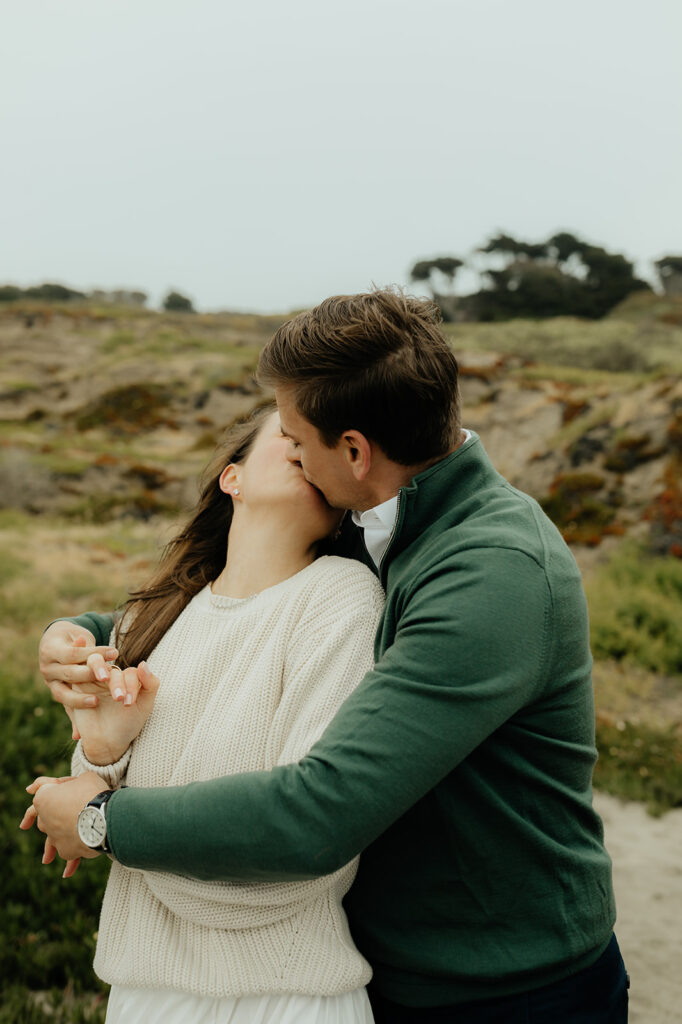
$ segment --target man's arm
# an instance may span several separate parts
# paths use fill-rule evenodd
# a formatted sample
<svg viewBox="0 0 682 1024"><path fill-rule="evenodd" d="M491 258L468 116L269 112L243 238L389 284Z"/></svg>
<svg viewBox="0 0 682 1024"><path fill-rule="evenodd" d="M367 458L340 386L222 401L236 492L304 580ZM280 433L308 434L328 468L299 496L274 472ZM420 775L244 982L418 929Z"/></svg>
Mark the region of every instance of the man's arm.
<svg viewBox="0 0 682 1024"><path fill-rule="evenodd" d="M95 641L95 645L102 646L109 644L109 638L115 622L115 617L113 612L104 614L93 612L87 612L73 618L58 619L54 621L65 621L70 622L87 630L93 635Z"/></svg>
<svg viewBox="0 0 682 1024"><path fill-rule="evenodd" d="M202 879L269 881L304 879L331 872L353 858L440 781L479 744L540 692L544 684L549 596L543 569L520 552L483 549L467 555L469 564L445 565L408 600L394 643L341 708L317 744L303 760L265 772L249 773L171 788L121 790L112 797L107 808L108 836L114 856L126 866L172 872Z"/></svg>

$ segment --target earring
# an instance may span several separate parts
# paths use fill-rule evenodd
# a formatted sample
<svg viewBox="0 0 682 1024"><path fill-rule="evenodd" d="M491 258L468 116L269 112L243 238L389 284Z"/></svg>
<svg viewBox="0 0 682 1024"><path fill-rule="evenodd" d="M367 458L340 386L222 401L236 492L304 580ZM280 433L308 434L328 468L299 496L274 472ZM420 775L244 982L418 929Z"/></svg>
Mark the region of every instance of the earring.
<svg viewBox="0 0 682 1024"><path fill-rule="evenodd" d="M236 487L233 491L233 495L239 495L240 493L239 489L236 489Z"/></svg>

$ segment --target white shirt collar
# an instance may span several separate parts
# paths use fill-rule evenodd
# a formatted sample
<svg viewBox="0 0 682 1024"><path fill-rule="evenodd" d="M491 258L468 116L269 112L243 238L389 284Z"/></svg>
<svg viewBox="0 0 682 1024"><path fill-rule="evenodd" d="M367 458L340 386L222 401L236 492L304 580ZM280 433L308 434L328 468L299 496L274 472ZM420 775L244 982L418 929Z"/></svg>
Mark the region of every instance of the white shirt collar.
<svg viewBox="0 0 682 1024"><path fill-rule="evenodd" d="M364 529L379 530L387 529L391 530L395 522L398 497L396 494L395 496L380 504L368 510L362 512L352 511L352 518L354 523Z"/></svg>
<svg viewBox="0 0 682 1024"><path fill-rule="evenodd" d="M364 530L364 542L370 556L378 568L391 538L396 522L398 506L398 497L397 495L370 509L362 512L352 511L352 520L354 524ZM471 437L471 431L463 430L465 437L465 444Z"/></svg>
<svg viewBox="0 0 682 1024"><path fill-rule="evenodd" d="M377 506L363 512L352 511L352 521L364 531L364 539L365 545L374 563L378 568L387 547L396 522L398 503L397 495Z"/></svg>

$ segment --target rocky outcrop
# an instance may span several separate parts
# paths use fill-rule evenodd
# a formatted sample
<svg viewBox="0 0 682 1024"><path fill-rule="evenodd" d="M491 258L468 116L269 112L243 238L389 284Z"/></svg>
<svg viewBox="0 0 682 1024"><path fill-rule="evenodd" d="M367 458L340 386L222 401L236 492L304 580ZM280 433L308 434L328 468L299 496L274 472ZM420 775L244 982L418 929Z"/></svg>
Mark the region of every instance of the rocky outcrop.
<svg viewBox="0 0 682 1024"><path fill-rule="evenodd" d="M515 357L491 356L482 364L480 353L461 353L464 424L478 432L497 467L512 483L536 497L556 521L569 542L596 546L608 534L641 533L653 528L658 549L677 553L676 544L682 544L680 515L682 508L675 508L675 488L679 487L682 426L682 383L677 376L658 375L655 380L637 379L631 375L609 374L595 382L587 376L583 383L576 374L570 382L557 369L558 379L540 375L531 367L524 368ZM660 505L668 507L666 530Z"/></svg>

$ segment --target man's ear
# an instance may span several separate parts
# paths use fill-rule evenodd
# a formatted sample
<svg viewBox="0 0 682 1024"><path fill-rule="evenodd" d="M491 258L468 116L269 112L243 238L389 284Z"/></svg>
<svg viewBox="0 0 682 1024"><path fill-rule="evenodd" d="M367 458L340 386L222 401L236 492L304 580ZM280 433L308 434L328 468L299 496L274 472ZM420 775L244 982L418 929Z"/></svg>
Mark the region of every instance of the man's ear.
<svg viewBox="0 0 682 1024"><path fill-rule="evenodd" d="M345 457L352 474L357 482L364 481L371 467L372 457L372 447L370 442L361 432L354 430L348 430L342 434L340 442L343 447Z"/></svg>
<svg viewBox="0 0 682 1024"><path fill-rule="evenodd" d="M234 498L235 493L239 494L239 485L238 468L235 464L231 463L224 469L219 478L219 487L222 492L228 494Z"/></svg>

